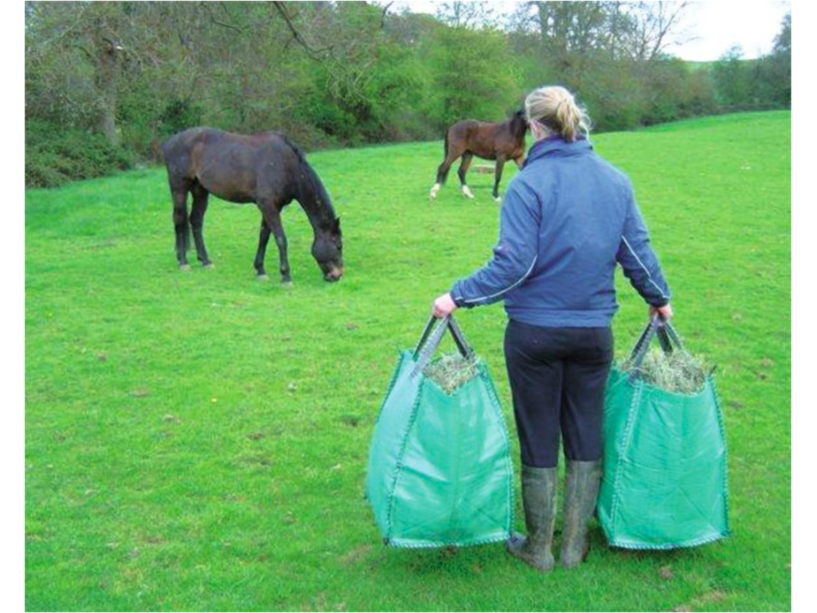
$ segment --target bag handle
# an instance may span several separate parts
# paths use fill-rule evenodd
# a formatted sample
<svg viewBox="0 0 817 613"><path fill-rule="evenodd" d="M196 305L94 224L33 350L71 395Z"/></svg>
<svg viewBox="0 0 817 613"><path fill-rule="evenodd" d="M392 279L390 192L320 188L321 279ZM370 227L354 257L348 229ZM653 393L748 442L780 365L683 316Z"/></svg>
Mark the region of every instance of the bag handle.
<svg viewBox="0 0 817 613"><path fill-rule="evenodd" d="M680 351L684 351L683 345L678 335L668 320L665 320L658 315L654 315L640 336L630 356L630 361L634 372L639 369L645 357L653 338L657 336L659 343L663 352L668 355L676 349Z"/></svg>
<svg viewBox="0 0 817 613"><path fill-rule="evenodd" d="M424 369L440 345L447 329L450 332L461 355L466 359L472 359L475 353L467 342L453 316L449 315L440 320L432 316L429 320L414 351L415 367L412 372L412 376L415 376Z"/></svg>
<svg viewBox="0 0 817 613"><path fill-rule="evenodd" d="M662 324L661 329L661 333L666 335L670 341L674 344L679 351L685 351L683 344L679 336L669 321L667 320Z"/></svg>

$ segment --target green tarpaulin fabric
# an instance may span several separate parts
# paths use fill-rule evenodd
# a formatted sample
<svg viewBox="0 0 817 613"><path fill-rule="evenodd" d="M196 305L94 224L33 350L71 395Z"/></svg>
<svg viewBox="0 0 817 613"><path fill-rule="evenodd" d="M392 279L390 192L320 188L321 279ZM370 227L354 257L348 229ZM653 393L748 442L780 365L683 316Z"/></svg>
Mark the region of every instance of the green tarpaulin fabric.
<svg viewBox="0 0 817 613"><path fill-rule="evenodd" d="M401 352L391 384L384 400L371 442L366 483L366 493L385 544L397 547L426 547L463 546L504 540L510 537L513 515L513 475L508 436L497 395L486 366L479 360L477 365L478 374L452 393L448 395L422 373L422 360L418 350ZM448 326L448 319L438 325Z"/></svg>
<svg viewBox="0 0 817 613"><path fill-rule="evenodd" d="M697 394L680 394L663 391L614 366L607 386L604 419L604 440L603 479L598 504L598 517L610 545L634 549L668 549L700 545L726 537L729 533L727 483L726 445L722 419L713 378L707 377L704 388ZM667 351L668 341L665 336L661 344Z"/></svg>

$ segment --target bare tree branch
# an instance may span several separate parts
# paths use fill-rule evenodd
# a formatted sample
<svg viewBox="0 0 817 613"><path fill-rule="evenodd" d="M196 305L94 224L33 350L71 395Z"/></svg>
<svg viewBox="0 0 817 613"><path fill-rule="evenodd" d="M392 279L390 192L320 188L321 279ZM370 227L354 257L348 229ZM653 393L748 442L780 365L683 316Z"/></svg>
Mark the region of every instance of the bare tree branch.
<svg viewBox="0 0 817 613"><path fill-rule="evenodd" d="M75 30L79 29L84 24L84 14L87 10L87 6L81 6L81 7L74 19L68 26L58 31L54 36L45 40L41 43L41 47L47 47L63 38L67 38L73 34Z"/></svg>
<svg viewBox="0 0 817 613"><path fill-rule="evenodd" d="M659 56L664 49L677 41L679 35L678 28L687 11L690 6L690 2L640 2L635 5L635 15L637 23L636 59L652 60Z"/></svg>
<svg viewBox="0 0 817 613"><path fill-rule="evenodd" d="M212 23L219 26L227 28L242 34L245 33L243 29L232 24L221 21L217 19L213 12L209 2L202 2L200 3L206 10ZM229 17L229 13L225 7L223 1L218 3Z"/></svg>
<svg viewBox="0 0 817 613"><path fill-rule="evenodd" d="M384 29L385 25L386 16L390 7L394 4L393 0L389 2L383 7L383 9L381 14L380 29Z"/></svg>
<svg viewBox="0 0 817 613"><path fill-rule="evenodd" d="M305 40L295 26L290 16L284 3L279 1L276 1L271 3L284 21L293 36L293 40L299 44L306 52L310 58L319 62L323 60L322 54L329 52L331 53L332 46L316 50Z"/></svg>

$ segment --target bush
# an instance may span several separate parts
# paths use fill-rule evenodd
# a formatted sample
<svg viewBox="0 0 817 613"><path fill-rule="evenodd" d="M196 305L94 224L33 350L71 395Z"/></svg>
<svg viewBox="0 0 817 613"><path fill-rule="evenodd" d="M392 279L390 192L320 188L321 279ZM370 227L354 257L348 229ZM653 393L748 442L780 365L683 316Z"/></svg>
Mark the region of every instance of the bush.
<svg viewBox="0 0 817 613"><path fill-rule="evenodd" d="M507 38L499 31L489 29L473 30L462 27L440 29L435 35L434 45L428 64L433 81L431 88L432 100L421 102L429 122L439 126L441 136L449 126L464 119L474 119L484 121L504 121L509 111L518 109L526 93L521 87Z"/></svg>
<svg viewBox="0 0 817 613"><path fill-rule="evenodd" d="M67 129L44 122L36 121L28 121L26 125L25 180L27 187L54 187L69 181L105 176L131 167L132 159L128 152L114 147L101 135L77 129Z"/></svg>

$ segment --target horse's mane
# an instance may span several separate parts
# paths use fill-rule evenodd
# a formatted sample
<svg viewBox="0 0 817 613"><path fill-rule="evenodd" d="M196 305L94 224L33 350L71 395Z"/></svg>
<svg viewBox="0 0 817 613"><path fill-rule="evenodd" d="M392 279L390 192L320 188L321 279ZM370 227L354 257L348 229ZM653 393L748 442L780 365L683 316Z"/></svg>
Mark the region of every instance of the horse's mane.
<svg viewBox="0 0 817 613"><path fill-rule="evenodd" d="M508 121L510 129L515 136L524 136L528 128L528 122L523 109L520 109L513 112L510 116Z"/></svg>
<svg viewBox="0 0 817 613"><path fill-rule="evenodd" d="M336 220L336 214L327 191L317 174L307 161L305 155L299 146L294 143L284 134L280 132L272 132L288 146L292 149L296 156L305 176L309 179L312 189L331 216L331 220Z"/></svg>
<svg viewBox="0 0 817 613"><path fill-rule="evenodd" d="M279 138L294 151L296 155L301 163L307 164L306 160L305 155L299 146L292 142L285 134L281 132L274 131L271 133Z"/></svg>

